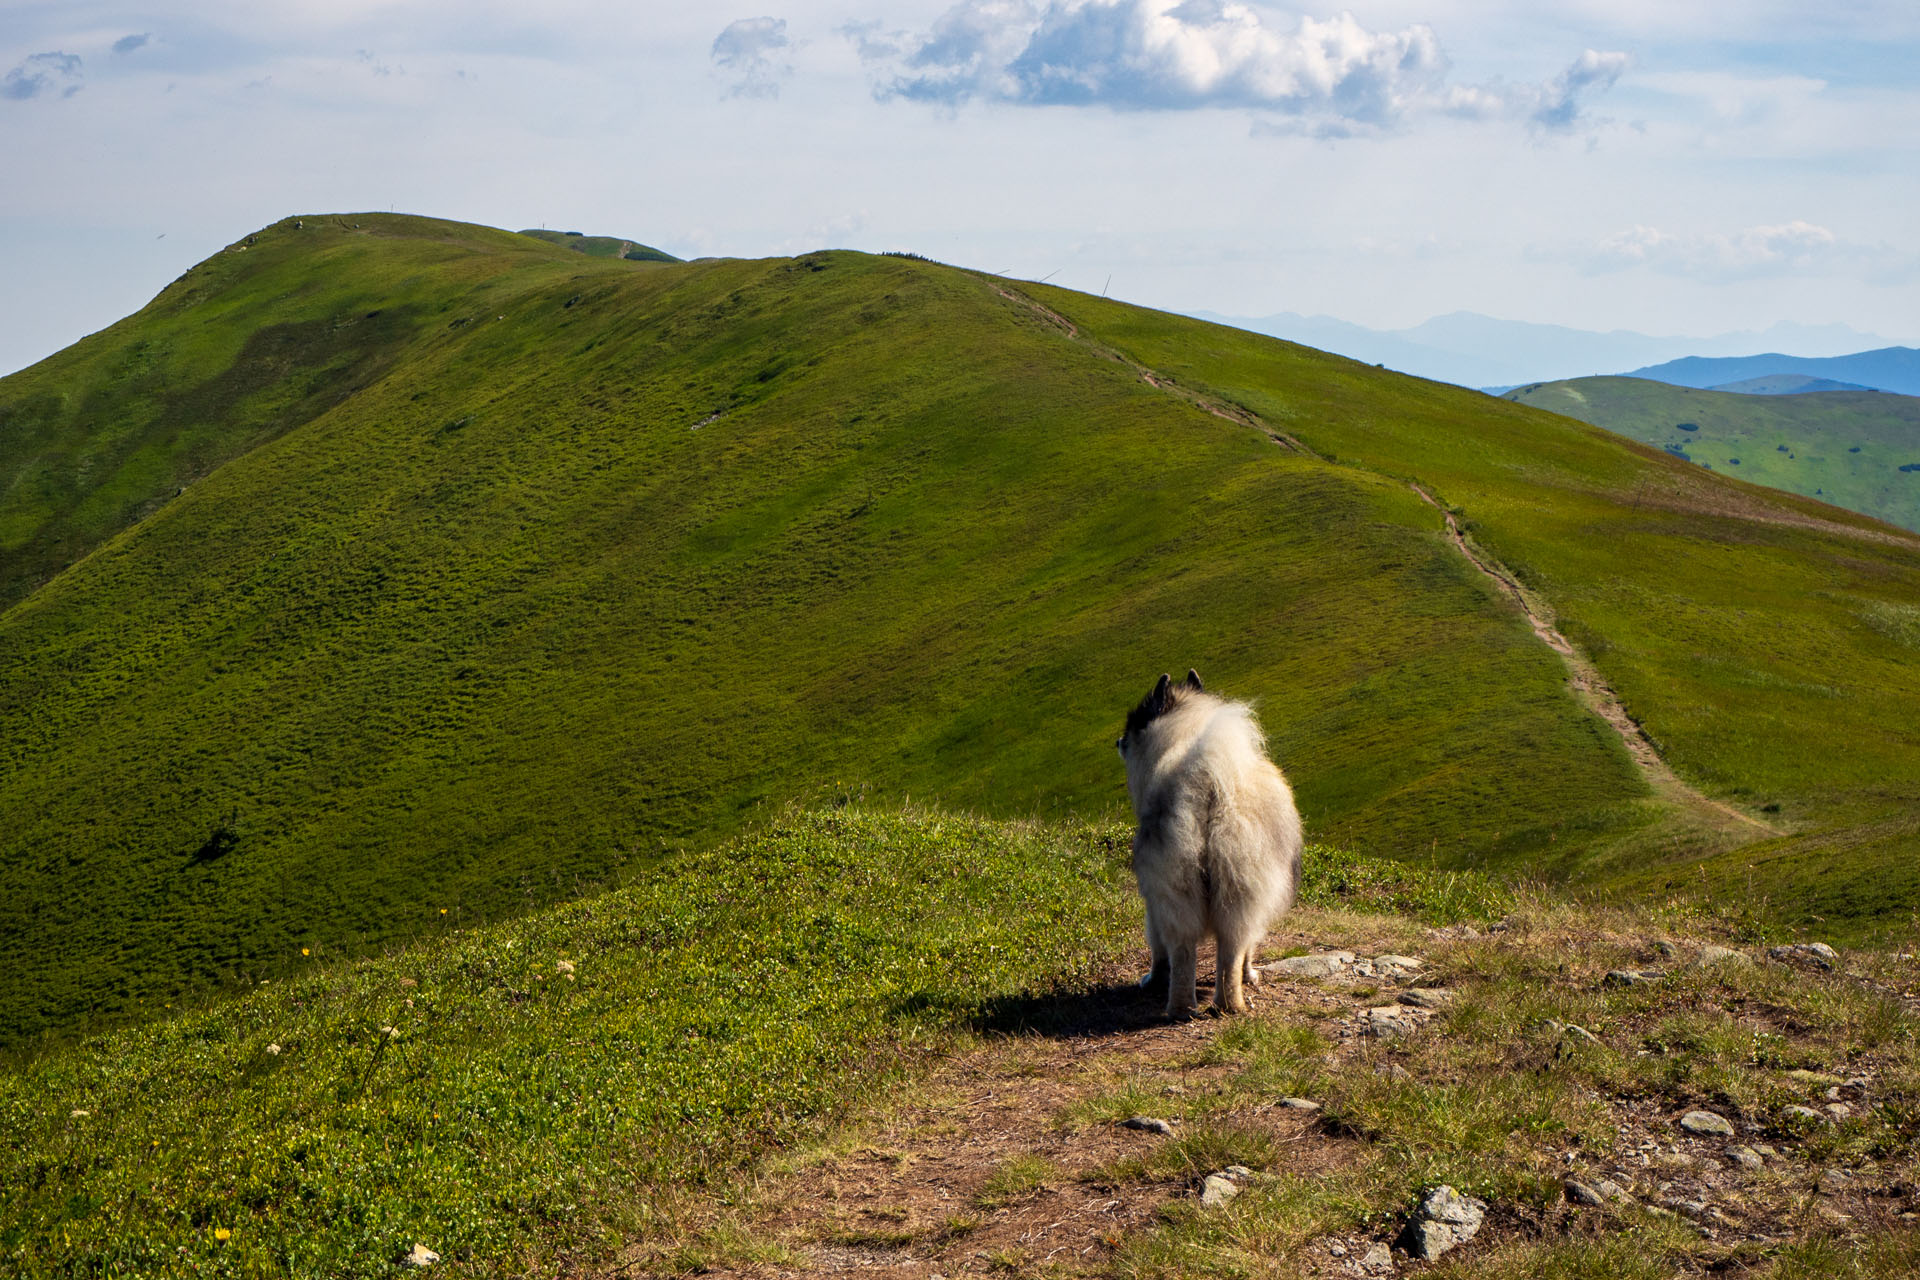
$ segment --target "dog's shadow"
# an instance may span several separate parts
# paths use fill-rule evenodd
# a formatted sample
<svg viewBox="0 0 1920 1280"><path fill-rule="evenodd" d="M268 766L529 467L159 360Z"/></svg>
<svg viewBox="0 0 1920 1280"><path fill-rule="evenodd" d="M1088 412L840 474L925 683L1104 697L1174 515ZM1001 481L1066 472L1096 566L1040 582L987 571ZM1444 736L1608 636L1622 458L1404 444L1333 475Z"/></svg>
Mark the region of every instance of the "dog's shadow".
<svg viewBox="0 0 1920 1280"><path fill-rule="evenodd" d="M1130 981L1072 991L1015 994L991 999L980 1006L973 1020L974 1030L987 1035L1037 1035L1050 1038L1076 1039L1128 1033L1166 1025L1164 983L1149 988Z"/></svg>

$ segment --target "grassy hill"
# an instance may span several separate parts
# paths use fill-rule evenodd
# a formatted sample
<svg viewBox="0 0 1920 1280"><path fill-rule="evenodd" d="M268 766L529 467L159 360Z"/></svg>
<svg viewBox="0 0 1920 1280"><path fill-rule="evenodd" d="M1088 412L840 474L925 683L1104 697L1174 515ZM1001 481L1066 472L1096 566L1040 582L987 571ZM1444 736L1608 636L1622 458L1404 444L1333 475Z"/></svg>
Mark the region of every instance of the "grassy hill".
<svg viewBox="0 0 1920 1280"><path fill-rule="evenodd" d="M1604 377L1532 385L1509 392L1506 399L1578 418L1742 479L1848 507L1911 529L1920 529L1920 397L1860 390L1758 396L1678 387L1643 379Z"/></svg>
<svg viewBox="0 0 1920 1280"><path fill-rule="evenodd" d="M615 237L585 235L578 232L562 232L543 229L522 230L519 234L539 239L591 257L624 259L634 261L676 262L680 260L661 250L633 241Z"/></svg>
<svg viewBox="0 0 1920 1280"><path fill-rule="evenodd" d="M1915 905L1920 752L1906 710L1920 691L1920 544L1871 520L1739 484L1569 420L1232 330L906 258L824 252L786 260L654 264L598 259L528 237L411 217L358 215L279 222L197 268L141 313L0 385L0 413L43 444L9 458L0 491L46 494L12 535L53 572L0 613L1 795L0 1038L16 1043L297 971L306 952L364 953L633 879L681 847L704 848L786 800L836 783L1011 815L1115 813L1124 801L1111 743L1119 717L1159 670L1197 665L1216 688L1256 699L1317 840L1439 864L1692 886L1760 881L1782 915L1828 914L1864 930ZM1762 811L1778 837L1745 848L1656 795L1501 588L1458 555L1414 479L1463 515L1472 540L1552 605L1683 776L1720 800ZM206 419L167 389L245 387Z"/></svg>
<svg viewBox="0 0 1920 1280"><path fill-rule="evenodd" d="M1835 380L1907 395L1920 395L1920 349L1896 346L1832 357L1797 357L1774 353L1740 357L1687 357L1633 370L1624 376L1656 380L1680 386L1706 388L1773 375L1796 374Z"/></svg>

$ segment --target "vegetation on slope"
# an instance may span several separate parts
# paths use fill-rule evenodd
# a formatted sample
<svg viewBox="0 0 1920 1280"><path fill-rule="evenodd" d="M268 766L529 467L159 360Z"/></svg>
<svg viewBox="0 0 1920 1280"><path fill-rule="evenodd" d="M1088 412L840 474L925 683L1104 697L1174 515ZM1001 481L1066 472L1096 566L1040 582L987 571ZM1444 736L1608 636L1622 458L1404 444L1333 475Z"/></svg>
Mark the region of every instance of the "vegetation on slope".
<svg viewBox="0 0 1920 1280"><path fill-rule="evenodd" d="M1196 664L1216 688L1256 700L1318 838L1440 861L1515 864L1640 829L1654 816L1620 743L1566 693L1563 671L1505 600L1440 538L1431 509L1395 479L1287 451L1093 353L991 281L921 261L838 253L788 260L652 265L593 260L518 237L382 215L276 224L110 335L170 352L225 324L233 351L316 266L358 291L340 316L401 312L421 319L373 384L230 462L0 616L0 759L0 966L0 1040L159 1008L196 988L280 976L304 947L355 948L500 916L619 880L677 846L706 844L770 805L835 777L1002 814L1109 812L1123 804L1116 722L1157 672ZM1417 414L1421 385L1375 373L1376 389Z"/></svg>
<svg viewBox="0 0 1920 1280"><path fill-rule="evenodd" d="M1550 605L1679 774L1716 796L1744 806L1783 834L1730 851L1682 841L1616 841L1594 860L1594 845L1568 847L1558 866L1592 881L1754 900L1785 919L1825 919L1843 933L1904 922L1920 899L1920 726L1920 538L1826 504L1740 483L1601 430L1451 386L1383 375L1365 365L1254 335L1049 288L1034 291L1091 340L1248 410L1331 459L1424 483L1461 514L1468 532Z"/></svg>
<svg viewBox="0 0 1920 1280"><path fill-rule="evenodd" d="M519 234L542 240L591 257L612 258L636 261L676 262L680 260L656 248L621 238L604 236L588 236L578 232L562 232L543 229L522 230Z"/></svg>
<svg viewBox="0 0 1920 1280"><path fill-rule="evenodd" d="M1870 391L1833 391L1771 396L1684 388L1642 379L1611 377L1538 384L1510 391L1504 398L1592 423L1711 469L1722 470L1746 480L1859 511L1910 529L1920 529L1920 398Z"/></svg>
<svg viewBox="0 0 1920 1280"><path fill-rule="evenodd" d="M795 814L718 850L682 858L602 897L352 963L317 952L300 974L154 1025L67 1047L0 1076L0 1259L13 1275L393 1275L416 1242L473 1274L518 1274L526 1250L592 1255L649 1221L649 1202L665 1185L697 1183L815 1127L1004 1006L1086 989L1138 935L1124 828L999 824L935 813L885 813L846 808ZM1483 919L1510 900L1480 880L1311 851L1307 900L1413 911L1432 919Z"/></svg>

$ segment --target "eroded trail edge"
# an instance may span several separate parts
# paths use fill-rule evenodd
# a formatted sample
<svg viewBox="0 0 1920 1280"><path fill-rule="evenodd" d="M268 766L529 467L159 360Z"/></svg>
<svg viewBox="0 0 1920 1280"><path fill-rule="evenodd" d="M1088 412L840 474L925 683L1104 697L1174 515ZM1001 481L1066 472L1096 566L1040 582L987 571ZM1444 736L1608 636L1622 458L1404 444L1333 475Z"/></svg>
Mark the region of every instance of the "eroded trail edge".
<svg viewBox="0 0 1920 1280"><path fill-rule="evenodd" d="M1441 513L1451 545L1473 566L1497 584L1517 604L1537 637L1560 656L1569 673L1569 683L1582 702L1614 730L1653 789L1732 819L1769 835L1781 834L1778 829L1726 803L1708 797L1678 777L1590 659L1576 648L1557 628L1547 606L1521 585L1512 572L1468 542L1455 516L1428 489L1416 482L1407 482L1414 493Z"/></svg>

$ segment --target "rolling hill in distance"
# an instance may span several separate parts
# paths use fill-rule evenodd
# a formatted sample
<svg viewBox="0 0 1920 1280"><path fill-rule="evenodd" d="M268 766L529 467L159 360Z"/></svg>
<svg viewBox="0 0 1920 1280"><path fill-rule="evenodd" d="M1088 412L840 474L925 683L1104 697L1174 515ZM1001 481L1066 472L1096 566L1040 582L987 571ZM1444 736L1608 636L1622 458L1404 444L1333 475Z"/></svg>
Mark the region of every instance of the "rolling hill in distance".
<svg viewBox="0 0 1920 1280"><path fill-rule="evenodd" d="M1776 324L1763 331L1729 333L1710 337L1656 336L1621 330L1600 332L1555 325L1506 320L1468 312L1437 316L1405 329L1379 330L1330 317L1282 313L1261 317L1232 317L1209 312L1194 312L1195 317L1274 336L1416 376L1501 392L1527 382L1609 374L1686 357L1733 357L1771 348L1785 348L1817 355L1837 355L1888 344L1886 339L1842 325Z"/></svg>
<svg viewBox="0 0 1920 1280"><path fill-rule="evenodd" d="M1538 384L1507 393L1506 399L1578 418L1700 464L1748 480L1864 512L1909 529L1920 529L1920 397L1858 390L1769 395L1691 389L1638 378L1609 377Z"/></svg>
<svg viewBox="0 0 1920 1280"><path fill-rule="evenodd" d="M1728 385L1778 375L1799 375L1912 396L1920 394L1920 349L1896 346L1827 357L1806 357L1772 353L1734 357L1689 356L1633 370L1623 375L1688 387L1732 389Z"/></svg>
<svg viewBox="0 0 1920 1280"><path fill-rule="evenodd" d="M283 220L196 267L138 314L0 383L0 608L0 966L0 1038L15 1045L297 969L303 949L363 953L623 883L825 789L931 799L992 815L1112 816L1124 806L1114 725L1157 672L1190 663L1226 692L1255 699L1317 841L1446 867L1544 875L1599 891L1742 890L1757 913L1867 934L1920 906L1920 746L1909 711L1920 688L1920 538L1861 515L1738 481L1570 419L1225 327L905 257L836 252L764 261L638 262L431 218L361 214ZM1646 772L1515 601L1558 623L1679 777L1677 790Z"/></svg>

